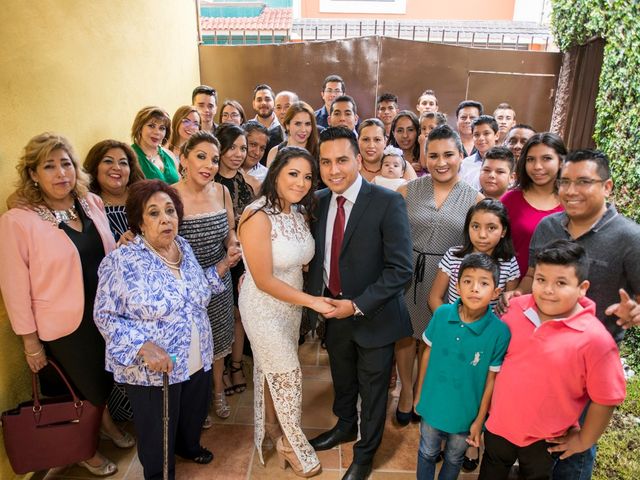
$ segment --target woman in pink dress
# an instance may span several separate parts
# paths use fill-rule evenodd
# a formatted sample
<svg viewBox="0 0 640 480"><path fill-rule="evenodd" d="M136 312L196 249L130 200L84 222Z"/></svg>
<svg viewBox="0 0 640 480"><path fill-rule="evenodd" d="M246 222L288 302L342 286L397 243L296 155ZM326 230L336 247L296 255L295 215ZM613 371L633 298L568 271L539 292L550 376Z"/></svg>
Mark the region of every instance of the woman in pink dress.
<svg viewBox="0 0 640 480"><path fill-rule="evenodd" d="M516 166L517 184L515 189L509 191L502 196L501 200L507 209L510 219L513 242L520 271L522 276L526 274L528 267L530 240L537 225L544 217L563 210L558 197L556 183L559 173L561 164L567 152L563 140L557 135L550 132L534 134L524 146Z"/></svg>

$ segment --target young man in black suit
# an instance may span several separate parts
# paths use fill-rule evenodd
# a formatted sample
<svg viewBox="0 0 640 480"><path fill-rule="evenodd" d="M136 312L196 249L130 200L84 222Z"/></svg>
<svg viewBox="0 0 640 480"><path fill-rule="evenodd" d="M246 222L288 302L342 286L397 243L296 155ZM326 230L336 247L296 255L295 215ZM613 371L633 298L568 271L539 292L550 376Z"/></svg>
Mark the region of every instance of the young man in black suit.
<svg viewBox="0 0 640 480"><path fill-rule="evenodd" d="M348 480L365 479L371 471L373 457L381 441L384 428L388 390L395 341L413 333L403 295L405 285L412 279L410 227L403 198L395 192L368 183L359 174L361 159L355 134L346 128L330 127L320 134L320 172L322 180L329 188L317 192L318 206L313 231L316 244L315 256L309 269L309 290L312 294L329 296L337 309L326 320L326 343L329 356L335 394L333 412L339 419L335 427L310 441L316 450L329 449L341 443L356 440L358 431L357 399L361 396L360 439L354 446L353 462L343 478Z"/></svg>

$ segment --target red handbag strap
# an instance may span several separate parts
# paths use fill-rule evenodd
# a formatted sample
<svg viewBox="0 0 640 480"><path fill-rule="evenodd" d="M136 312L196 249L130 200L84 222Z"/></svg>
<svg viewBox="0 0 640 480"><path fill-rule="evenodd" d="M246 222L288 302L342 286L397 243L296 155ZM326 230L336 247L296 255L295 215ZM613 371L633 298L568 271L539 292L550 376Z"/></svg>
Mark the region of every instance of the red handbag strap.
<svg viewBox="0 0 640 480"><path fill-rule="evenodd" d="M58 365L52 360L48 357L47 361L58 373L66 385L76 405L81 404L79 397L77 396L70 383L67 379ZM37 385L37 373L32 373L32 386L34 402L34 411L39 411L41 407Z"/></svg>

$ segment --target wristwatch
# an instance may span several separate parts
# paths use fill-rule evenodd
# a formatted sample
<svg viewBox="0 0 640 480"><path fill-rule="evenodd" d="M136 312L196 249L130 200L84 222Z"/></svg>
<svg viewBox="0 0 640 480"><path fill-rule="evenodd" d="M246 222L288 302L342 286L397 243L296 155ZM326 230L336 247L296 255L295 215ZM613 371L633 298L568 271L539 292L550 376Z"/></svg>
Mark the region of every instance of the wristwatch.
<svg viewBox="0 0 640 480"><path fill-rule="evenodd" d="M364 316L364 314L358 307L355 303L356 302L351 301L354 311L354 317L363 316Z"/></svg>

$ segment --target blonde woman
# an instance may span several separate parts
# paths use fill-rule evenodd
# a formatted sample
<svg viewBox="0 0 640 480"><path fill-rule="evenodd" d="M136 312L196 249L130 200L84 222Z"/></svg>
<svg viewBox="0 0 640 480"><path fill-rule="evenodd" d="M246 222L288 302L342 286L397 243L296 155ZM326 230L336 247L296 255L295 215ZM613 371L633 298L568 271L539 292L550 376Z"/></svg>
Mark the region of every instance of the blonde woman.
<svg viewBox="0 0 640 480"><path fill-rule="evenodd" d="M13 331L22 339L25 358L32 372L38 372L46 366L48 358L55 359L83 397L95 405L104 405L113 385L113 376L105 370L105 343L93 320L93 305L98 281L97 272L100 262L115 246L101 198L89 192L87 177L80 168L74 152L67 139L55 133L44 133L30 139L17 166L19 177L17 188L8 201L9 210L0 217L0 234L3 240L0 244L0 286ZM120 447L127 448L135 444L133 437L118 430L105 408L102 420L102 433ZM113 475L117 470L116 465L96 451L93 457L78 463L97 476Z"/></svg>
<svg viewBox="0 0 640 480"><path fill-rule="evenodd" d="M167 145L167 149L173 154L177 169L179 169L179 163L180 149L185 142L195 133L200 130L201 122L200 116L196 108L192 106L185 105L178 108L174 114L171 124L171 130Z"/></svg>

